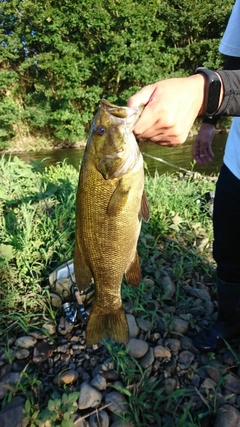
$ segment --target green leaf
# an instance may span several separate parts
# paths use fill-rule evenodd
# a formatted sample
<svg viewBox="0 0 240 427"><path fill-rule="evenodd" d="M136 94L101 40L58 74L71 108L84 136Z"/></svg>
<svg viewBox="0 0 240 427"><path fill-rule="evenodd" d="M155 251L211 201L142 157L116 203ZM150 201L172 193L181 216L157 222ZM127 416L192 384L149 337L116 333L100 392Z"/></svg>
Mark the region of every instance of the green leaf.
<svg viewBox="0 0 240 427"><path fill-rule="evenodd" d="M25 403L25 410L28 414L29 413L31 408L31 404L28 398ZM0 245L0 249L1 251L1 247Z"/></svg>
<svg viewBox="0 0 240 427"><path fill-rule="evenodd" d="M50 412L55 410L55 402L57 402L50 399L48 402L48 408Z"/></svg>
<svg viewBox="0 0 240 427"><path fill-rule="evenodd" d="M71 392L68 396L68 398L69 402L73 402L72 403L76 402L80 395L80 392L73 392L72 394Z"/></svg>
<svg viewBox="0 0 240 427"><path fill-rule="evenodd" d="M74 422L71 420L63 420L61 423L61 427L74 427Z"/></svg>
<svg viewBox="0 0 240 427"><path fill-rule="evenodd" d="M69 411L65 411L63 415L64 420L69 420L71 416L71 413Z"/></svg>
<svg viewBox="0 0 240 427"><path fill-rule="evenodd" d="M12 259L14 257L13 252L13 246L4 244L0 244L0 257L2 257L8 260ZM26 402L28 402L30 403L28 399Z"/></svg>

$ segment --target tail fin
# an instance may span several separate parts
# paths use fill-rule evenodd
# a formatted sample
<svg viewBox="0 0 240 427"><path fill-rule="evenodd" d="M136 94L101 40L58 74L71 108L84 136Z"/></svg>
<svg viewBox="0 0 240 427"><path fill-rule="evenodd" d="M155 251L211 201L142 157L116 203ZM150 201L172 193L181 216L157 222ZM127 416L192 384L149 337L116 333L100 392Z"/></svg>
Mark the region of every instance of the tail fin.
<svg viewBox="0 0 240 427"><path fill-rule="evenodd" d="M115 341L125 343L129 342L129 332L128 325L125 313L123 307L121 307L117 310L111 313L102 314L102 309L98 309L97 305L93 308L88 321L86 332L86 342L88 345L95 344L107 337L111 338Z"/></svg>

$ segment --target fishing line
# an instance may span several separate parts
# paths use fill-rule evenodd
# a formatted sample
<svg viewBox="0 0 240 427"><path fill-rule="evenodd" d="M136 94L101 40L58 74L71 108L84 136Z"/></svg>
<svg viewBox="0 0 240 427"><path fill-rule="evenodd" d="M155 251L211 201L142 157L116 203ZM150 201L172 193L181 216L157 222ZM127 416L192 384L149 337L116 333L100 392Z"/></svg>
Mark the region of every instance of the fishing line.
<svg viewBox="0 0 240 427"><path fill-rule="evenodd" d="M197 175L198 178L202 178L204 180L208 182L211 182L215 180L214 176L213 178L207 177L198 172L189 170L179 166L171 163L161 158L153 156L144 152L142 152L143 155L153 159L160 162L164 163L172 167L176 168L185 172L192 175Z"/></svg>
<svg viewBox="0 0 240 427"><path fill-rule="evenodd" d="M143 155L158 161L166 164L170 166L178 169L191 174L194 174L195 172L188 170L184 168L168 162L165 160L164 159L153 156L144 152L142 152Z"/></svg>

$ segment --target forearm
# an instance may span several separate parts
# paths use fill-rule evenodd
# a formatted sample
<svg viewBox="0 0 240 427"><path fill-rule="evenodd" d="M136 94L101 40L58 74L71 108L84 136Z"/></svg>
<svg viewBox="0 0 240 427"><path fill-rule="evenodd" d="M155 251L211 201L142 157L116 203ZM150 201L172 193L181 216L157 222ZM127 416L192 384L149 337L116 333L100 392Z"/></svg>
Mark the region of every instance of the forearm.
<svg viewBox="0 0 240 427"><path fill-rule="evenodd" d="M225 70L217 71L222 81L223 85L223 96L221 104L217 112L217 115L222 116L222 115L227 116L240 116L240 69L236 70Z"/></svg>

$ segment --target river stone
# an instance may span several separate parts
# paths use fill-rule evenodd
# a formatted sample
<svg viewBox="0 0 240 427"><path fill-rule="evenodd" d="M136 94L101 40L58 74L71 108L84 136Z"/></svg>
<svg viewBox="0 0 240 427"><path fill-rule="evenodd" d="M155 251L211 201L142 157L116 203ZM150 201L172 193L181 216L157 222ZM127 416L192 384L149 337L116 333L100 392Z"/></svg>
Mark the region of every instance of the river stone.
<svg viewBox="0 0 240 427"><path fill-rule="evenodd" d="M223 355L223 363L226 364L230 365L231 366L235 365L236 361L236 356L235 352L234 355L230 350L226 350ZM238 356L239 358L239 355Z"/></svg>
<svg viewBox="0 0 240 427"><path fill-rule="evenodd" d="M19 347L23 348L28 349L34 346L37 342L37 341L34 337L30 336L23 336L16 339L15 344L18 348Z"/></svg>
<svg viewBox="0 0 240 427"><path fill-rule="evenodd" d="M176 289L175 285L172 280L170 276L164 276L161 281L162 289L163 287L163 292L162 299L169 299L173 297L176 291Z"/></svg>
<svg viewBox="0 0 240 427"><path fill-rule="evenodd" d="M110 404L110 406L108 406L108 410L117 414L121 414L126 411L128 410L128 404L126 398L120 393L116 391L115 391L108 393L105 398L105 404Z"/></svg>
<svg viewBox="0 0 240 427"><path fill-rule="evenodd" d="M89 423L84 419L81 418L83 417L78 417L77 419L75 414L74 421L74 427L89 427ZM39 426L42 427L46 427L44 426ZM48 426L51 427L53 426Z"/></svg>
<svg viewBox="0 0 240 427"><path fill-rule="evenodd" d="M39 330L35 330L37 331L33 331L29 332L29 335L33 337L37 340L42 340L46 338L46 334Z"/></svg>
<svg viewBox="0 0 240 427"><path fill-rule="evenodd" d="M152 347L149 347L149 348L146 354L141 358L140 358L139 362L142 368L145 369L146 369L153 364L154 360L154 353Z"/></svg>
<svg viewBox="0 0 240 427"><path fill-rule="evenodd" d="M30 354L30 353L28 349L24 349L24 348L22 349L17 351L15 355L15 357L19 360L23 360L27 358Z"/></svg>
<svg viewBox="0 0 240 427"><path fill-rule="evenodd" d="M177 385L177 381L173 378L166 378L168 379L164 379L162 383L160 384L164 386L164 390L167 395L171 395L174 391L175 390Z"/></svg>
<svg viewBox="0 0 240 427"><path fill-rule="evenodd" d="M11 373L12 369L12 365L11 364L7 364L3 366L2 366L0 370L0 382L2 379L3 378Z"/></svg>
<svg viewBox="0 0 240 427"><path fill-rule="evenodd" d="M137 318L137 324L140 329L145 332L148 332L150 330L151 324L148 320L139 318L138 320Z"/></svg>
<svg viewBox="0 0 240 427"><path fill-rule="evenodd" d="M238 426L239 416L240 415L238 410L234 407L227 404L225 404L218 409L217 414L214 425L214 427L236 427Z"/></svg>
<svg viewBox="0 0 240 427"><path fill-rule="evenodd" d="M207 367L206 368L206 372L209 377L214 381L217 383L223 375L227 372L226 369L222 368L224 367L218 364L220 363L214 361L214 362L209 363Z"/></svg>
<svg viewBox="0 0 240 427"><path fill-rule="evenodd" d="M203 306L206 313L210 315L214 312L214 305L212 301L210 300L206 300L208 301L205 301Z"/></svg>
<svg viewBox="0 0 240 427"><path fill-rule="evenodd" d="M170 361L163 364L164 368L164 371L171 375L172 374L173 374L176 368L177 362L177 357L175 356L173 356Z"/></svg>
<svg viewBox="0 0 240 427"><path fill-rule="evenodd" d="M56 325L55 325L51 323L44 323L43 325L43 329L45 329L48 333L50 335L54 335L56 332Z"/></svg>
<svg viewBox="0 0 240 427"><path fill-rule="evenodd" d="M227 377L225 381L224 379L223 386L224 388L236 394L240 394L240 378L235 375L231 373Z"/></svg>
<svg viewBox="0 0 240 427"><path fill-rule="evenodd" d="M119 379L119 375L117 371L113 369L110 369L106 371L102 371L101 375L107 380L105 381L111 381L109 382L117 381Z"/></svg>
<svg viewBox="0 0 240 427"><path fill-rule="evenodd" d="M89 418L89 423L90 427L108 427L109 425L109 418L107 412L103 410L101 410L96 414L92 414Z"/></svg>
<svg viewBox="0 0 240 427"><path fill-rule="evenodd" d="M202 388L208 389L212 389L214 390L217 384L210 378L206 378L201 385Z"/></svg>
<svg viewBox="0 0 240 427"><path fill-rule="evenodd" d="M128 314L126 315L129 329L129 335L130 339L132 338L136 338L139 332L139 328L138 327L134 316L130 314Z"/></svg>
<svg viewBox="0 0 240 427"><path fill-rule="evenodd" d="M138 359L139 358L143 357L147 352L148 350L148 345L145 341L134 338L131 338L126 346L126 347L129 351L129 355Z"/></svg>
<svg viewBox="0 0 240 427"><path fill-rule="evenodd" d="M186 334L188 331L189 327L189 323L185 320L175 317L172 322L172 327L173 331L174 331L181 334Z"/></svg>
<svg viewBox="0 0 240 427"><path fill-rule="evenodd" d="M80 390L80 394L78 404L79 409L95 408L99 406L101 404L102 398L102 394L96 389L87 383L85 382L81 385Z"/></svg>
<svg viewBox="0 0 240 427"><path fill-rule="evenodd" d="M97 390L102 391L100 390L105 390L107 385L106 379L102 376L102 375L98 374L92 379L91 384L91 385L97 389Z"/></svg>
<svg viewBox="0 0 240 427"><path fill-rule="evenodd" d="M3 427L21 427L25 424L23 424L23 419L24 417L23 412L25 401L22 397L18 396L16 396L12 398L11 402L4 407L0 414L0 426Z"/></svg>
<svg viewBox="0 0 240 427"><path fill-rule="evenodd" d="M153 348L154 357L157 358L166 358L170 359L171 357L171 352L166 348L160 345L157 346Z"/></svg>
<svg viewBox="0 0 240 427"><path fill-rule="evenodd" d="M60 373L55 376L53 380L53 383L57 385L70 384L75 382L79 377L79 373L73 370L67 370L67 371Z"/></svg>
<svg viewBox="0 0 240 427"><path fill-rule="evenodd" d="M194 354L187 350L185 350L180 353L179 354L178 362L179 366L183 369L188 369L194 359Z"/></svg>
<svg viewBox="0 0 240 427"><path fill-rule="evenodd" d="M19 372L11 372L1 380L0 389L0 399L1 399L6 396L9 392L9 388L16 385L21 379L21 373Z"/></svg>
<svg viewBox="0 0 240 427"><path fill-rule="evenodd" d="M183 288L189 295L200 299L205 301L206 300L211 300L211 297L208 289L206 288L198 289L200 288L194 288L188 285L184 286L183 287Z"/></svg>
<svg viewBox="0 0 240 427"><path fill-rule="evenodd" d="M53 346L52 346L48 343L43 341L39 341L34 348L33 353L33 362L36 363L40 363L48 359L53 353Z"/></svg>
<svg viewBox="0 0 240 427"><path fill-rule="evenodd" d="M178 353L181 347L181 342L177 339L166 339L165 344L166 347L170 349L173 353Z"/></svg>
<svg viewBox="0 0 240 427"><path fill-rule="evenodd" d="M189 313L192 314L192 315L195 319L197 316L204 316L205 312L205 308L202 306L197 306L199 307L194 307L189 310Z"/></svg>

